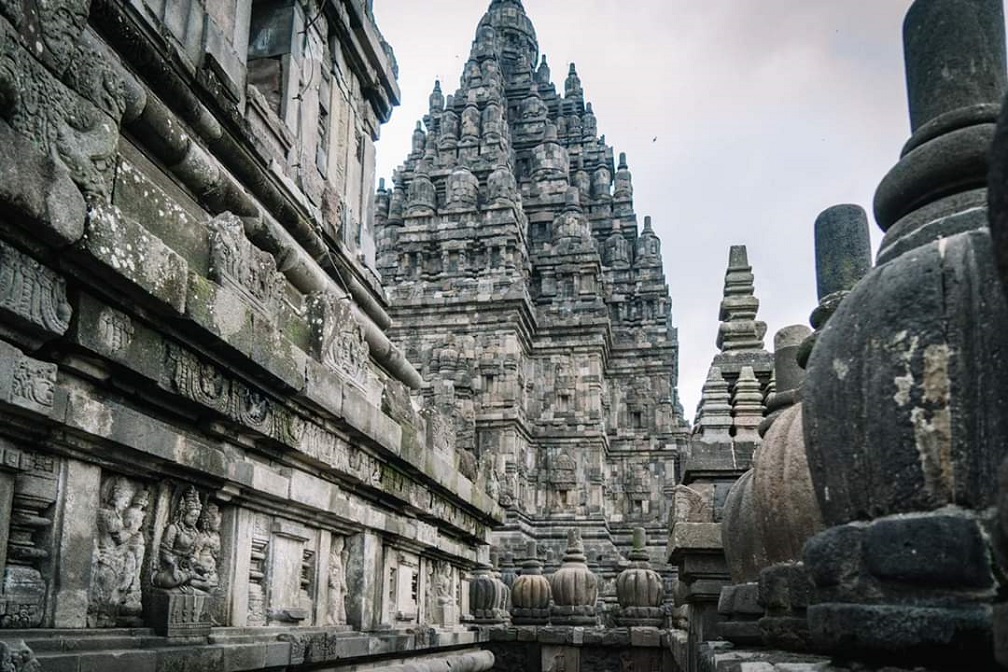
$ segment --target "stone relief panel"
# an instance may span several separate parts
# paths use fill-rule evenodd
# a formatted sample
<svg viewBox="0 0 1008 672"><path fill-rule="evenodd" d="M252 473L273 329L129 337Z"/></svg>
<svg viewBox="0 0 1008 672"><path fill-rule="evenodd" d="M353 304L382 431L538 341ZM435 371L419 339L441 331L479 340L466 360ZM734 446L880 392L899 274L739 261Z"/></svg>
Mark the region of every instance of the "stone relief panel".
<svg viewBox="0 0 1008 672"><path fill-rule="evenodd" d="M155 587L168 591L189 592L213 592L218 586L218 572L217 561L220 550L220 518L218 506L211 502L206 502L195 487L189 486L173 499L171 519L162 532L157 557L157 567L152 577L152 582Z"/></svg>
<svg viewBox="0 0 1008 672"><path fill-rule="evenodd" d="M232 213L224 212L209 221L210 261L210 278L219 284L231 288L247 300L249 304L269 319L274 321L283 301L286 279L277 270L275 260L272 255L258 248L247 239L241 219Z"/></svg>
<svg viewBox="0 0 1008 672"><path fill-rule="evenodd" d="M67 330L72 312L66 296L66 284L64 279L29 256L0 241L0 315L28 324L52 336L60 336Z"/></svg>
<svg viewBox="0 0 1008 672"><path fill-rule="evenodd" d="M311 294L308 299L309 319L313 336L313 353L316 358L329 368L343 374L351 381L364 388L370 387L369 347L362 328L353 314L350 300L339 298L329 293L320 292Z"/></svg>
<svg viewBox="0 0 1008 672"><path fill-rule="evenodd" d="M328 593L325 626L347 626L346 600L347 592L346 567L349 553L346 548L346 539L341 536L335 536L332 541L332 545L329 560Z"/></svg>
<svg viewBox="0 0 1008 672"><path fill-rule="evenodd" d="M424 604L426 621L434 626L450 627L459 623L459 603L457 590L458 586L456 571L448 561L427 560L426 586Z"/></svg>
<svg viewBox="0 0 1008 672"><path fill-rule="evenodd" d="M136 627L143 624L142 593L142 575L149 533L148 512L151 497L149 489L142 483L117 475L104 475L101 485L100 507L97 513L87 620L88 627Z"/></svg>
<svg viewBox="0 0 1008 672"><path fill-rule="evenodd" d="M51 536L61 463L60 459L39 452L19 450L13 447L0 446L3 460L0 470L0 482L9 495L10 519L6 537L6 561L0 586L0 628L39 628L43 620L52 576L51 557Z"/></svg>

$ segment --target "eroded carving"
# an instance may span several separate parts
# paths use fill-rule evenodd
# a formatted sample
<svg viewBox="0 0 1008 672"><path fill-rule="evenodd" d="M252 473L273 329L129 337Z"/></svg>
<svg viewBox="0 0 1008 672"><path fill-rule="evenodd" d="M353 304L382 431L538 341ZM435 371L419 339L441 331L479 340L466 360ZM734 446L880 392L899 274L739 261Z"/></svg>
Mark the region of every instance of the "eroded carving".
<svg viewBox="0 0 1008 672"><path fill-rule="evenodd" d="M19 318L54 335L62 335L68 327L72 311L67 299L65 280L29 256L0 241L0 311L13 314Z"/></svg>
<svg viewBox="0 0 1008 672"><path fill-rule="evenodd" d="M96 535L92 560L92 574L87 621L89 627L137 626L142 624L142 601L141 574L146 546L144 525L149 501L149 492L145 487L121 476L112 476L104 478L101 488L101 502L96 521Z"/></svg>
<svg viewBox="0 0 1008 672"><path fill-rule="evenodd" d="M107 201L119 132L119 118L110 116L86 99L63 84L40 62L20 46L18 37L6 21L0 21L0 87L6 104L0 108L0 115L17 131L31 140L42 153L58 158L67 168L72 178L86 196L102 201ZM47 27L42 40L33 41L33 47L42 47L40 53L61 70L72 54L86 19L88 5L79 2L38 3L54 12L52 25ZM104 64L98 67L109 68L110 77L114 76L109 65Z"/></svg>
<svg viewBox="0 0 1008 672"><path fill-rule="evenodd" d="M111 354L125 350L132 341L134 330L132 322L128 316L116 310L106 307L101 312L98 319L98 338Z"/></svg>
<svg viewBox="0 0 1008 672"><path fill-rule="evenodd" d="M285 279L277 270L274 256L253 245L246 237L242 221L233 213L225 212L215 217L209 222L211 251L210 260L210 279L234 290L248 300L250 304L270 319L274 319L280 308L284 293Z"/></svg>
<svg viewBox="0 0 1008 672"><path fill-rule="evenodd" d="M0 641L0 672L41 672L42 668L40 663L36 658L32 650L27 646L23 640L12 642Z"/></svg>
<svg viewBox="0 0 1008 672"><path fill-rule="evenodd" d="M352 381L366 386L369 372L369 348L362 328L353 314L349 300L341 299L329 293L319 292L309 296L310 319L313 335L313 353L322 363L330 368L343 373Z"/></svg>
<svg viewBox="0 0 1008 672"><path fill-rule="evenodd" d="M57 371L57 364L42 362L26 356L20 358L13 373L11 394L13 402L23 406L35 407L39 410L48 411L52 408Z"/></svg>
<svg viewBox="0 0 1008 672"><path fill-rule="evenodd" d="M347 624L346 608L345 603L347 587L345 569L348 556L348 552L345 548L345 537L333 537L332 548L329 560L330 564L328 582L329 591L327 607L326 625L333 626L343 626Z"/></svg>

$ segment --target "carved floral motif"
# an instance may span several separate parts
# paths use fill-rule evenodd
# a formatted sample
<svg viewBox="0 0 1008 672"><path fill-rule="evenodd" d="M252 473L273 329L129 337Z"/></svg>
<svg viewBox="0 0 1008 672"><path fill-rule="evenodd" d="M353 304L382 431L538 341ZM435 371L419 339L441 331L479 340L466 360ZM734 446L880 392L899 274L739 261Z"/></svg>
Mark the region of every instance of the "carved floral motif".
<svg viewBox="0 0 1008 672"><path fill-rule="evenodd" d="M57 368L56 364L38 361L28 357L23 357L19 360L13 373L11 394L12 400L26 402L31 406L37 406L47 410L52 408Z"/></svg>
<svg viewBox="0 0 1008 672"><path fill-rule="evenodd" d="M242 221L233 213L225 212L210 220L210 273L211 279L236 291L248 300L250 304L272 319L276 316L283 299L285 279L277 270L275 261L272 255L254 246L246 237Z"/></svg>

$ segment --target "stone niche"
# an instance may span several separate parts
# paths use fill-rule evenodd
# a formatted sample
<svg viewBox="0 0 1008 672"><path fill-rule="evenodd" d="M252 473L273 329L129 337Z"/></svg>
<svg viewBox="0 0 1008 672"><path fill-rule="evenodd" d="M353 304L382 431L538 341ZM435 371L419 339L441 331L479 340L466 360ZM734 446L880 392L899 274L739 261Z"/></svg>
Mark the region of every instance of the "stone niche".
<svg viewBox="0 0 1008 672"><path fill-rule="evenodd" d="M346 549L328 531L312 529L287 519L243 510L238 512L236 527L238 544L235 561L235 579L230 608L235 616L235 625L253 626L276 625L346 625ZM333 595L333 605L328 603Z"/></svg>
<svg viewBox="0 0 1008 672"><path fill-rule="evenodd" d="M145 572L145 561L150 557L151 521L153 514L152 498L156 498L156 492L146 483L116 474L102 474L99 505L94 521L94 535L87 617L87 626L91 628L135 626L143 625L143 608L144 578L149 579L149 572Z"/></svg>
<svg viewBox="0 0 1008 672"><path fill-rule="evenodd" d="M453 627L459 625L460 619L460 595L459 574L456 568L446 561L430 559L424 559L423 563L426 568L423 578L424 582L423 622L438 627Z"/></svg>
<svg viewBox="0 0 1008 672"><path fill-rule="evenodd" d="M418 624L420 615L421 562L418 556L393 547L386 547L383 576L381 624L386 626L395 628L408 627Z"/></svg>

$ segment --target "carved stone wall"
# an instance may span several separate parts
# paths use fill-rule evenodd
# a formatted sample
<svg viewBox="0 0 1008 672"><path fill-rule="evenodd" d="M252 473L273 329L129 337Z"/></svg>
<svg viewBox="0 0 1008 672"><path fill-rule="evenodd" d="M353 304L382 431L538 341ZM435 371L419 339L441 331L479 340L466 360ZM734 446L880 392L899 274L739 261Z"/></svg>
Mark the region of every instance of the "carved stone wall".
<svg viewBox="0 0 1008 672"><path fill-rule="evenodd" d="M456 632L447 644L428 636L405 639L401 630L418 625L425 609L423 569L436 566L431 627L452 630L459 620L460 579L504 515L475 467L460 475L459 464L475 465L472 410L456 411L453 400L471 398L473 389L460 375L457 390L442 386L436 399L423 399L421 375L385 333L391 321L375 273L370 217L375 137L398 97L391 50L383 41L365 3L341 2L324 14L317 3L161 2L0 0L0 243L0 667L27 670L98 665L106 653L129 667L248 670L330 662L368 666L377 653L436 657L445 645L462 661L480 635ZM401 570L391 604L383 593L386 555ZM460 175L458 205L472 200L472 180ZM160 639L140 648L132 635ZM456 433L471 460L458 457ZM489 668L485 655L471 669Z"/></svg>

